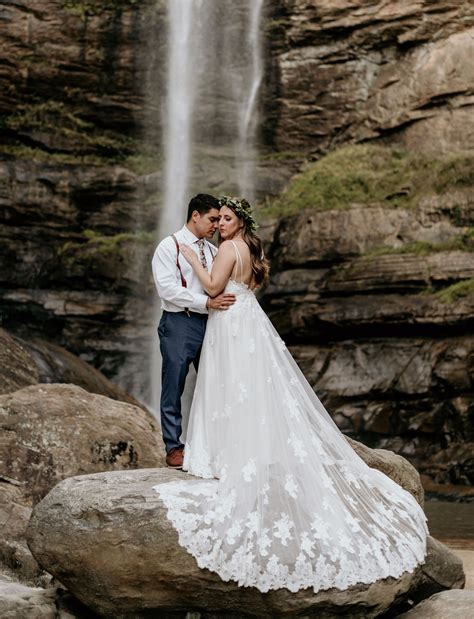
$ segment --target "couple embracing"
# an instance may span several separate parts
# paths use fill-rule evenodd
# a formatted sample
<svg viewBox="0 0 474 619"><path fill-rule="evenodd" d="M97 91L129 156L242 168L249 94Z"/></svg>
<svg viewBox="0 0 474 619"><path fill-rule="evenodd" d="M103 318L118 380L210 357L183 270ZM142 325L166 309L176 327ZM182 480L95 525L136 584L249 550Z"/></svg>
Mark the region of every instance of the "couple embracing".
<svg viewBox="0 0 474 619"><path fill-rule="evenodd" d="M223 580L257 588L263 592L284 587L294 592L309 587L316 591L335 587L341 590L358 583L368 583L414 570L426 557L426 526L424 513L414 497L381 472L368 467L351 448L313 391L255 297L254 290L265 281L269 270L248 201L225 196L218 199L201 193L190 201L187 223L180 231L160 243L153 259L154 276L164 312L159 326L160 346L163 359L161 409L161 420L168 465L189 472L184 478L155 486L167 509L168 518L179 534L179 543L196 559L198 566L216 572ZM190 363L199 367L185 445L181 441L181 397ZM208 242L218 227L220 239L218 250Z"/></svg>

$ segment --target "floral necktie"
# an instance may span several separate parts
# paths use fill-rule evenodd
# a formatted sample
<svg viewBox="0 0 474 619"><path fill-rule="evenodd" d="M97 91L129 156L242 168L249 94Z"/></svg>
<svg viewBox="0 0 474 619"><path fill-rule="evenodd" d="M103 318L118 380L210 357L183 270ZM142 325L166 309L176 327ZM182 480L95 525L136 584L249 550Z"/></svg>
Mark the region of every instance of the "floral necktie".
<svg viewBox="0 0 474 619"><path fill-rule="evenodd" d="M208 269L207 262L204 250L204 245L205 243L204 239L200 239L196 242L199 248L199 253L200 261L202 265L207 272Z"/></svg>

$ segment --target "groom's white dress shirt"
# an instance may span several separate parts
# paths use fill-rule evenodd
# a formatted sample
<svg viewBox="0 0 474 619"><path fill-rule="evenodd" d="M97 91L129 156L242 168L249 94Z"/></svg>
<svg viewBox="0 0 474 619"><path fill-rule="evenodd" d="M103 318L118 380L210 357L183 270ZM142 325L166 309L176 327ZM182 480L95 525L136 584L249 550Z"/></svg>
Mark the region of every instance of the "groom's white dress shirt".
<svg viewBox="0 0 474 619"><path fill-rule="evenodd" d="M182 286L180 273L176 263L177 255L176 245L172 237L168 236L160 242L155 251L152 261L152 267L154 279L163 310L170 312L178 312L186 309L199 313L208 313L206 306L208 297L204 292L202 287L192 268L186 260L180 253L178 258L182 273L187 283L187 287ZM175 233L178 243L188 244L199 257L198 238L184 225L182 229ZM208 269L212 265L213 257L217 250L205 239L204 248Z"/></svg>

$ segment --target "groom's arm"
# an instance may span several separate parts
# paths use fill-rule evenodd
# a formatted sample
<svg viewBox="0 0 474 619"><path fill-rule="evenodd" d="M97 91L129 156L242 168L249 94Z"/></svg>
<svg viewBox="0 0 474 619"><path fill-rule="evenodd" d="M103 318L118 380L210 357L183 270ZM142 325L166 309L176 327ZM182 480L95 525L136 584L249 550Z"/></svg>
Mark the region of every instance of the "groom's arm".
<svg viewBox="0 0 474 619"><path fill-rule="evenodd" d="M152 267L155 284L160 298L173 304L183 309L187 308L192 311L203 314L208 312L207 306L209 297L205 294L195 293L184 287L176 280L176 247L170 236L159 243L152 260Z"/></svg>

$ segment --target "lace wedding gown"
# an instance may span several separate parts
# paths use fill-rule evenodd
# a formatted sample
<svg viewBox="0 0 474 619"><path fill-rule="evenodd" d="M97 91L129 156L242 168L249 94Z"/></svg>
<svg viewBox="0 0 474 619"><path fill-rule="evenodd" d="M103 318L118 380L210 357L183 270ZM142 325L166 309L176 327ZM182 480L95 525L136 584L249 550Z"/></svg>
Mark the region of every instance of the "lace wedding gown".
<svg viewBox="0 0 474 619"><path fill-rule="evenodd" d="M315 591L335 587L342 590L357 583L367 583L413 570L426 556L426 519L421 508L412 496L384 474L367 466L349 445L309 385L252 292L245 284L230 280L225 290L236 295L236 302L228 311L211 311L207 325L185 447L184 469L192 475L209 480L186 479L154 486L166 506L169 519L179 535L179 542L196 560L199 566L215 572L225 581L233 580L242 586L253 586L263 592L284 587L294 592L311 586Z"/></svg>

